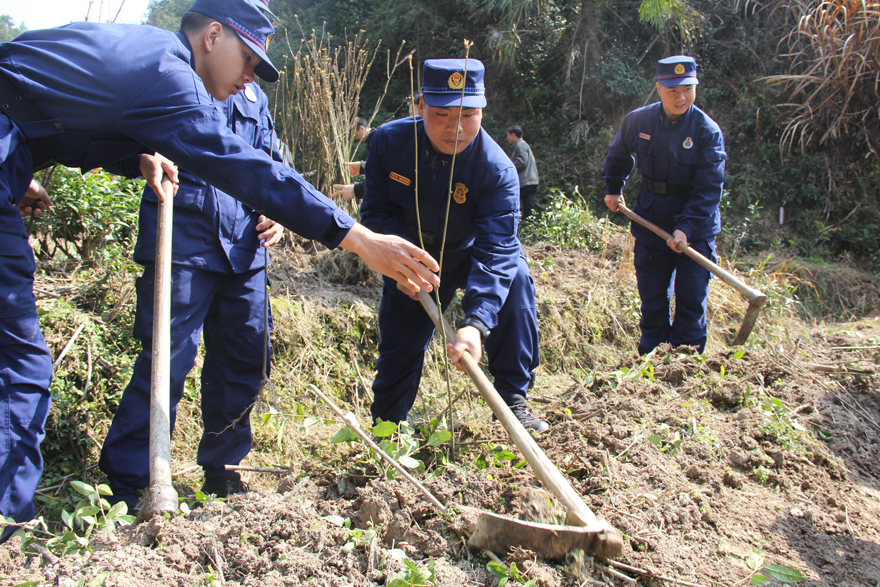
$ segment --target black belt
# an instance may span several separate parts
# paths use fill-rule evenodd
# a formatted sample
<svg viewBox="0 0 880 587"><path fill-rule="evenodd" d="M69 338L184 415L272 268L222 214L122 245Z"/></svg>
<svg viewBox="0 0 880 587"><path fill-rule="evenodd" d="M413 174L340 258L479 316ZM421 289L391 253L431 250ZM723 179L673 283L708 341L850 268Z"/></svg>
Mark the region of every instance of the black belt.
<svg viewBox="0 0 880 587"><path fill-rule="evenodd" d="M691 184L671 184L664 182L654 181L643 174L642 177L642 185L655 194L664 195L685 195L690 193L692 189Z"/></svg>
<svg viewBox="0 0 880 587"><path fill-rule="evenodd" d="M4 75L0 74L0 110L20 127L30 123L44 120L43 116L37 110ZM33 172L37 172L54 164L54 157L55 147L52 135L29 139L27 142L32 154ZM53 126L57 131L62 131L61 122L56 122Z"/></svg>

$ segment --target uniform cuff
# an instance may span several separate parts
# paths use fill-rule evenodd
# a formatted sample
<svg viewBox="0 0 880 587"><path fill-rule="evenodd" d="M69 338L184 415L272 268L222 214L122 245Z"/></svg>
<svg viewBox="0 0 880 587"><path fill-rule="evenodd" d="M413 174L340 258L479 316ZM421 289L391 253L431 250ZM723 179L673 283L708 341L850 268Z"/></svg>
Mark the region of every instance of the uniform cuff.
<svg viewBox="0 0 880 587"><path fill-rule="evenodd" d="M480 332L482 340L486 340L491 332L485 323L481 320L475 316L467 316L461 324L462 327L466 326L470 326L476 328Z"/></svg>

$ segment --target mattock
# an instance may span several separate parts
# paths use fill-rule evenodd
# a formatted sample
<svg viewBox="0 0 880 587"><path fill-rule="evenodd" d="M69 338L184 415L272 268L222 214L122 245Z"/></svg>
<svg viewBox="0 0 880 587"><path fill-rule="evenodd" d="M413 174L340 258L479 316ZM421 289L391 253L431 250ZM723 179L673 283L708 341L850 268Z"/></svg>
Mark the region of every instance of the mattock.
<svg viewBox="0 0 880 587"><path fill-rule="evenodd" d="M514 415L470 354L463 352L460 362L478 389L482 397L515 443L538 478L560 501L567 510L566 525L537 524L482 511L476 528L469 540L469 547L499 552L506 551L511 545L531 549L546 559L560 558L573 548L582 548L586 552L605 558L615 558L622 553L622 535L606 521L598 519ZM447 340L455 341L455 333L438 311L434 302L424 290L419 290L418 298L436 326L445 331Z"/></svg>
<svg viewBox="0 0 880 587"><path fill-rule="evenodd" d="M171 482L170 443L170 332L171 297L171 269L173 206L173 183L164 175L161 188L165 199L160 199L157 226L156 260L155 265L150 416L150 439L149 443L150 483L147 501L139 517L148 520L158 513L176 513L179 507L177 493Z"/></svg>

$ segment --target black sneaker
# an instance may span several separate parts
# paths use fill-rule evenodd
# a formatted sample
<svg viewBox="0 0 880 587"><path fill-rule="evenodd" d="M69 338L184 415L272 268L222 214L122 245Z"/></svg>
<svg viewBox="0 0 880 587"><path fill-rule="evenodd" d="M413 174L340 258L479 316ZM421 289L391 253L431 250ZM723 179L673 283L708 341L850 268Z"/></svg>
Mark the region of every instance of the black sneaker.
<svg viewBox="0 0 880 587"><path fill-rule="evenodd" d="M248 489L247 485L242 481L238 472L227 472L225 476L210 477L206 477L203 485L201 491L206 494L213 494L219 497L225 498L231 495L246 493Z"/></svg>
<svg viewBox="0 0 880 587"><path fill-rule="evenodd" d="M520 403L516 403L508 406L512 412L523 426L524 428L532 430L539 433L548 430L550 426L547 422L531 413L524 401Z"/></svg>

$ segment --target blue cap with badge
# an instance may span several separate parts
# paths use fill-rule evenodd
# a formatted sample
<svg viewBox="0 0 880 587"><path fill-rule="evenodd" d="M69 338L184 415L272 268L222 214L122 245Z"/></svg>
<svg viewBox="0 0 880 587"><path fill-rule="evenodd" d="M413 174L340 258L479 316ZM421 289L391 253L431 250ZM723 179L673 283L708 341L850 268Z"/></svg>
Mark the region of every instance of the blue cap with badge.
<svg viewBox="0 0 880 587"><path fill-rule="evenodd" d="M254 69L255 74L264 80L271 83L277 81L279 77L278 71L268 58L266 51L269 43L274 35L275 31L271 22L264 12L271 14L268 8L268 0L196 0L187 10L206 15L235 30L246 45L256 53L262 60Z"/></svg>
<svg viewBox="0 0 880 587"><path fill-rule="evenodd" d="M695 85L699 84L697 77L697 65L695 59L691 57L679 55L665 58L658 61L657 76L658 82L665 87L671 87L683 85Z"/></svg>
<svg viewBox="0 0 880 587"><path fill-rule="evenodd" d="M427 105L440 108L448 107L483 108L487 105L485 94L484 76L485 66L477 59L430 59L425 61L423 70L422 87L423 97Z"/></svg>

